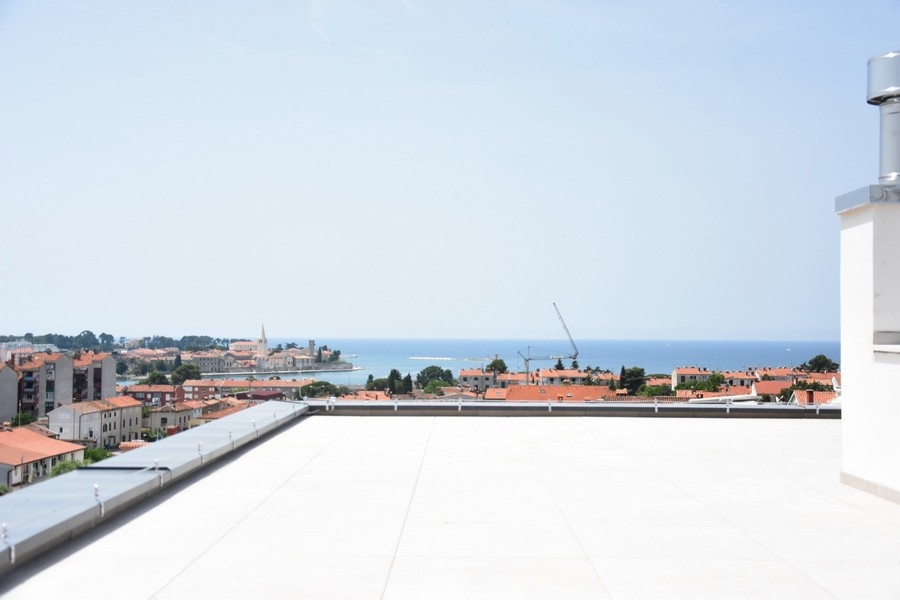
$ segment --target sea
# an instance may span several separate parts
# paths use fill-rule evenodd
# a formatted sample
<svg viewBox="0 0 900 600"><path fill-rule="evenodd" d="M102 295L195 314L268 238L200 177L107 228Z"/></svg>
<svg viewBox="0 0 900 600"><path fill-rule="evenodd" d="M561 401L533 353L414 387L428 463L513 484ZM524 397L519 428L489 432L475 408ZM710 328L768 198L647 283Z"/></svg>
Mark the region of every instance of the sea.
<svg viewBox="0 0 900 600"><path fill-rule="evenodd" d="M341 358L353 364L353 371L323 372L308 376L338 385L362 385L371 374L375 379L385 377L395 368L403 375L410 374L413 378L426 367L434 365L450 370L455 376L462 369L482 368L496 358L502 358L509 369L515 371L525 371L525 357L530 357L530 369L554 367L559 356L566 367L570 367L573 350L567 341L553 340L528 341L506 339L317 339L316 343L341 352ZM642 367L646 374L671 374L675 367L692 366L704 367L715 371L744 370L750 367L796 367L821 353L840 364L840 341L708 341L686 340L576 340L579 368L594 367L618 373L622 367ZM307 339L269 338L269 348L293 342L305 348Z"/></svg>

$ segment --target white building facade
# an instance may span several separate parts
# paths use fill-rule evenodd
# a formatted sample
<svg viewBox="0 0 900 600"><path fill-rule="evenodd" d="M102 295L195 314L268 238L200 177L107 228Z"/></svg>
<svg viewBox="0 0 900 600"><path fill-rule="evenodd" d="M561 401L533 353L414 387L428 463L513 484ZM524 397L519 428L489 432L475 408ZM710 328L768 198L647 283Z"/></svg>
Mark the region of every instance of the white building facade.
<svg viewBox="0 0 900 600"><path fill-rule="evenodd" d="M48 413L49 429L61 439L93 446L116 447L120 442L140 439L141 429L142 403L135 399L125 396L98 401L82 402L60 407Z"/></svg>
<svg viewBox="0 0 900 600"><path fill-rule="evenodd" d="M840 220L842 403L842 437L843 451L841 480L848 484L900 503L900 403L895 392L896 382L900 377L900 53L889 53L869 60L868 102L881 108L881 167L878 185L868 186L837 198L836 207Z"/></svg>

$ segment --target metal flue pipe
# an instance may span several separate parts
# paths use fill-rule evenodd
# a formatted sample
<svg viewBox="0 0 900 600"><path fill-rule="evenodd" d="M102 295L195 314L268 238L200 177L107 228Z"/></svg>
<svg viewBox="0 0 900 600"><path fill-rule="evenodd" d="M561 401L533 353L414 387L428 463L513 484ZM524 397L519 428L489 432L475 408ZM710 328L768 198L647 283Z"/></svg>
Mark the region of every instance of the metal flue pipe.
<svg viewBox="0 0 900 600"><path fill-rule="evenodd" d="M890 52L885 54L873 57L868 62L868 79L867 102L880 108L881 121L880 126L880 165L879 184L886 187L900 186L900 52Z"/></svg>

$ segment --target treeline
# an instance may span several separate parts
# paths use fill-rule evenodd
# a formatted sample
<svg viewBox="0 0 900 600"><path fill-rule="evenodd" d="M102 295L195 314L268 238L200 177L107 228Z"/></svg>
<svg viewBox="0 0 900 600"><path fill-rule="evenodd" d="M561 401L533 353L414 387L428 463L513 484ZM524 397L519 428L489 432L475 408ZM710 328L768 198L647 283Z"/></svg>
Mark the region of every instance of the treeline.
<svg viewBox="0 0 900 600"><path fill-rule="evenodd" d="M63 350L92 350L109 351L125 347L128 338L114 336L105 332L96 335L88 329L74 336L52 333L37 335L28 332L22 336L0 335L0 342L11 342L23 340L32 344L51 344ZM227 349L232 340L228 338L216 338L209 336L188 335L177 339L165 336L155 335L141 338L138 342L139 347L151 349L176 348L180 350L189 351L207 350L216 348Z"/></svg>
<svg viewBox="0 0 900 600"><path fill-rule="evenodd" d="M192 351L214 349L220 349L227 350L231 341L237 341L226 338L216 338L209 336L199 336L195 335L183 336L177 340L173 338L165 336L154 335L145 337L139 340L139 347L151 349L174 348L178 348L179 350Z"/></svg>
<svg viewBox="0 0 900 600"><path fill-rule="evenodd" d="M0 336L0 342L13 342L23 340L32 344L49 344L65 350L91 349L106 350L111 350L120 345L124 345L125 338L116 338L111 334L103 333L96 335L88 329L74 336L52 333L37 335L26 333L22 336L16 336L4 335Z"/></svg>

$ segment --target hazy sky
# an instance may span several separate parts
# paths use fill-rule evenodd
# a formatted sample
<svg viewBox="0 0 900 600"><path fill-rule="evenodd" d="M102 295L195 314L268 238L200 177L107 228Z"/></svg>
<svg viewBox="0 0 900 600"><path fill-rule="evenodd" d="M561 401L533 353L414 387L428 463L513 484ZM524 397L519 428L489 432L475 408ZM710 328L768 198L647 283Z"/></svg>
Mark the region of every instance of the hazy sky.
<svg viewBox="0 0 900 600"><path fill-rule="evenodd" d="M328 338L353 337L562 338L551 302L556 302L576 339L837 339L839 330L839 223L833 197L878 180L878 110L865 104L867 59L898 48L899 2L755 2L420 1L0 1L0 334L106 332L118 336L209 334L222 337L255 336L264 322L269 337Z"/></svg>

